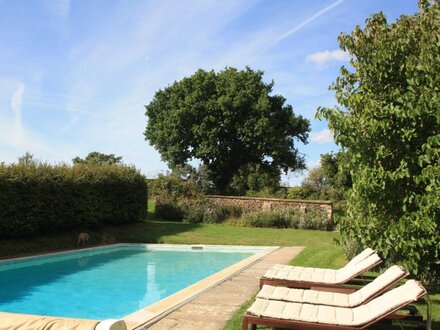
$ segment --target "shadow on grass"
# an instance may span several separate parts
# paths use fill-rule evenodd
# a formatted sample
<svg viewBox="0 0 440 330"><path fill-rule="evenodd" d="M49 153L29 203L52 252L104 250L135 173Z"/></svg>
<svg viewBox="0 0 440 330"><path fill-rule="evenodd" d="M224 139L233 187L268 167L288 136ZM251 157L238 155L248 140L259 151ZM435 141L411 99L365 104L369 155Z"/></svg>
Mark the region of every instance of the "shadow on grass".
<svg viewBox="0 0 440 330"><path fill-rule="evenodd" d="M115 227L106 229L111 232L116 237L118 242L143 243L163 243L167 242L166 237L173 236L186 232L197 230L201 226L198 224L193 224L178 222L162 221L156 220L152 221L148 221L132 225L128 228L127 226L121 228Z"/></svg>
<svg viewBox="0 0 440 330"><path fill-rule="evenodd" d="M119 243L161 243L166 242L167 237L190 231L196 230L201 225L163 221L144 221L136 223L117 226L103 226L95 229L85 230L90 236L90 247ZM4 239L0 239L0 259L32 255L49 252L71 250L77 248L77 238L81 230L72 230L72 231L57 233L52 233L35 237Z"/></svg>

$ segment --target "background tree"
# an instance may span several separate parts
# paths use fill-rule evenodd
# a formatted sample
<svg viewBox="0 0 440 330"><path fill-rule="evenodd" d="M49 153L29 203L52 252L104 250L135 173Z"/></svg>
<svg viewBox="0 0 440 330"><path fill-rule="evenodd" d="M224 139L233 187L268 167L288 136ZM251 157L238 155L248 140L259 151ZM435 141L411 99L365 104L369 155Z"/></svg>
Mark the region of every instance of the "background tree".
<svg viewBox="0 0 440 330"><path fill-rule="evenodd" d="M294 141L307 142L310 124L308 120L294 114L291 106L285 104L285 98L279 95L271 95L274 83L263 83L263 71L254 71L249 68L241 71L233 68L227 68L219 72L199 70L193 75L158 91L151 102L146 107L148 122L145 134L146 138L160 153L163 160L167 162L171 168L177 165L184 165L189 159L198 159L207 167L211 179L219 192L225 193L232 179L243 167L260 165L270 169L269 173L273 173L304 168L304 160L295 147Z"/></svg>
<svg viewBox="0 0 440 330"><path fill-rule="evenodd" d="M402 16L393 24L388 24L382 12L367 19L365 28L356 27L350 35L342 34L339 38L340 47L351 55L352 71L341 67L341 74L330 88L336 91L336 97L342 108L318 108L318 116L327 119L337 142L346 149L352 172L353 187L349 195L348 218L339 225L346 242L358 241L362 246L370 246L376 249L391 263L404 263L415 275L438 278L440 271L440 229L440 78L440 5L436 2L420 1L421 11L411 16Z"/></svg>
<svg viewBox="0 0 440 330"><path fill-rule="evenodd" d="M343 201L346 197L346 193L351 186L351 175L348 167L347 166L347 156L345 152L340 151L336 153L328 153L320 155L320 163L318 167L310 170L307 176L302 183L301 187L290 188L288 194L288 198L299 199L314 199L331 200L335 202ZM338 209L344 206L342 205L338 204Z"/></svg>
<svg viewBox="0 0 440 330"><path fill-rule="evenodd" d="M105 154L97 152L91 152L83 159L79 157L78 156L73 159L72 160L73 164L83 164L100 165L109 164L107 165L121 164L122 162L122 156L116 156L113 154Z"/></svg>
<svg viewBox="0 0 440 330"><path fill-rule="evenodd" d="M197 188L198 192L205 194L215 194L216 192L215 188L212 182L209 178L209 171L206 166L202 164L195 168L188 164L184 164L186 165L180 166L180 165L173 167L170 175L178 177L183 180L193 180Z"/></svg>
<svg viewBox="0 0 440 330"><path fill-rule="evenodd" d="M35 159L33 154L29 152L26 152L26 153L18 158L18 164L25 166L37 165L41 162L39 160Z"/></svg>
<svg viewBox="0 0 440 330"><path fill-rule="evenodd" d="M266 166L266 164L261 164L249 163L239 168L238 170L231 180L228 193L233 194L253 196L254 195L274 196L281 187L280 184L280 170L276 167L270 166Z"/></svg>

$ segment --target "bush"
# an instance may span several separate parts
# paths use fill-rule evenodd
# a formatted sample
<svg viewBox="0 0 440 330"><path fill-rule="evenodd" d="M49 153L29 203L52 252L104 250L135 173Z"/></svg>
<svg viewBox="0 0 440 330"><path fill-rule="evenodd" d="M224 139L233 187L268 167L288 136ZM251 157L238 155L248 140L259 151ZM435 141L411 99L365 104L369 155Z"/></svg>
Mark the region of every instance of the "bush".
<svg viewBox="0 0 440 330"><path fill-rule="evenodd" d="M210 223L208 224L217 223L221 223L228 219L232 218L236 218L240 217L242 213L242 209L238 207L232 206L216 206L206 202L196 206L190 208L184 220L190 223Z"/></svg>
<svg viewBox="0 0 440 330"><path fill-rule="evenodd" d="M307 210L306 212L301 219L297 228L304 229L323 230L327 230L328 228L328 216L326 212L318 210Z"/></svg>
<svg viewBox="0 0 440 330"><path fill-rule="evenodd" d="M190 209L198 204L202 203L203 197L198 191L196 184L193 180L184 180L175 175L160 175L157 179L150 181L150 188L151 191L150 196L156 196L156 203L155 216L160 219L172 221L181 221L187 216Z"/></svg>
<svg viewBox="0 0 440 330"><path fill-rule="evenodd" d="M46 164L14 164L10 165L0 164L0 189L2 193L0 201L0 237L18 237L60 231L68 229L90 227L106 224L119 224L135 222L145 219L147 214L147 186L144 177L132 167L111 165L95 166L78 164L74 166L60 165L54 166Z"/></svg>
<svg viewBox="0 0 440 330"><path fill-rule="evenodd" d="M182 205L170 202L169 201L163 202L159 199L156 199L155 216L155 217L163 220L174 221L182 221L186 214L185 210L182 206Z"/></svg>
<svg viewBox="0 0 440 330"><path fill-rule="evenodd" d="M242 219L242 223L247 226L265 228L292 228L307 229L326 230L328 225L327 213L317 210L309 210L305 213L304 213L297 209L293 208L286 208L284 209L278 209L267 211L252 212L243 214Z"/></svg>
<svg viewBox="0 0 440 330"><path fill-rule="evenodd" d="M204 220L204 211L201 209L193 209L189 211L185 218L185 221L189 223L202 223Z"/></svg>

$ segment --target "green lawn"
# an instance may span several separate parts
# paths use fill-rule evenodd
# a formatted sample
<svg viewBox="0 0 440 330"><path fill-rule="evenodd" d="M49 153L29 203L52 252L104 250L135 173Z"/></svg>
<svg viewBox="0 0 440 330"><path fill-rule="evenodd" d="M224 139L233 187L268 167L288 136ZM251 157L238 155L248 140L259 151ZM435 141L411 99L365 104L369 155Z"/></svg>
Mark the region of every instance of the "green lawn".
<svg viewBox="0 0 440 330"><path fill-rule="evenodd" d="M339 237L339 233L290 229L269 229L238 227L227 225L192 224L154 221L151 215L149 221L123 226L110 226L88 231L91 236L91 244L96 245L121 242L166 243L193 244L199 243L210 244L266 245L289 246L303 246L307 248L290 263L293 265L299 265L320 267L337 268L346 263L341 247L335 245L334 239ZM0 258L76 248L77 231L43 236L35 238L0 240ZM436 322L433 328L440 328L440 293L437 288L430 297L433 302L433 317ZM251 302L251 300L240 309L225 329L240 329L241 323L241 316Z"/></svg>

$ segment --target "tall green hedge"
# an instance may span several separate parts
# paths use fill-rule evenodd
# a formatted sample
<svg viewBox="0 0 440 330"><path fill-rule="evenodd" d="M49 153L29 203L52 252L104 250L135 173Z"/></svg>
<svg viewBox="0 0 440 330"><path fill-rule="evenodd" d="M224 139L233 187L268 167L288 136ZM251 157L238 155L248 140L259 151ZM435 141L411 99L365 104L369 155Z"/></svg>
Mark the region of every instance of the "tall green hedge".
<svg viewBox="0 0 440 330"><path fill-rule="evenodd" d="M27 166L15 164L10 165L0 164L0 237L11 237L26 236L71 229L82 229L103 224L121 224L139 221L146 218L147 212L147 187L145 179L138 171L131 167L110 165L94 166L80 164L73 166L40 164Z"/></svg>

